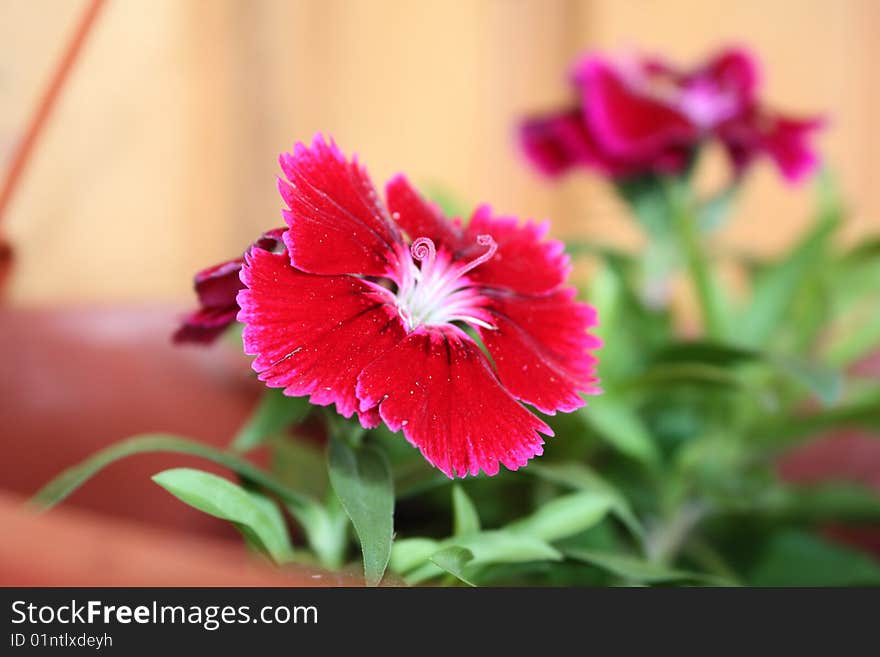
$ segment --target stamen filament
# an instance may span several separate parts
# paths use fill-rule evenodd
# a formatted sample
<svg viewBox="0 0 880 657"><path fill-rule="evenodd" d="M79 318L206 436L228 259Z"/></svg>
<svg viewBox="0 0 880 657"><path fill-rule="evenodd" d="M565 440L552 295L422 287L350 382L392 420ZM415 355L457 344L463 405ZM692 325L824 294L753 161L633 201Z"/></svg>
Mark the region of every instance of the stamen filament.
<svg viewBox="0 0 880 657"><path fill-rule="evenodd" d="M458 275L461 276L487 261L493 257L497 250L498 246L492 236L487 234L479 234L476 239L477 243L482 246L489 246L488 250L483 254L470 262L461 270Z"/></svg>

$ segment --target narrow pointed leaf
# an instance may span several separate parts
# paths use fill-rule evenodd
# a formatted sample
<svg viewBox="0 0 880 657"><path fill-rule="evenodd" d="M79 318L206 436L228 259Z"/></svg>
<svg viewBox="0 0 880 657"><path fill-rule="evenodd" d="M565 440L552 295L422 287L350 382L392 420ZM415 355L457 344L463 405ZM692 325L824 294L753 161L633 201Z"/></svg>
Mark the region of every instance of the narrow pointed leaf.
<svg viewBox="0 0 880 657"><path fill-rule="evenodd" d="M730 585L728 581L716 576L708 575L681 570L650 562L632 556L607 553L596 551L572 548L564 550L564 554L569 558L587 563L607 571L632 582L648 584L673 581L692 580L719 585Z"/></svg>
<svg viewBox="0 0 880 657"><path fill-rule="evenodd" d="M777 418L755 433L755 441L772 450L778 450L832 429L859 427L870 431L865 435L880 436L880 392L872 391L860 399L816 412L800 413Z"/></svg>
<svg viewBox="0 0 880 657"><path fill-rule="evenodd" d="M535 463L530 465L527 472L558 485L577 490L599 492L608 496L612 501L612 511L629 530L636 536L640 538L644 536L644 529L626 498L622 493L585 464L573 462L566 463Z"/></svg>
<svg viewBox="0 0 880 657"><path fill-rule="evenodd" d="M177 453L201 457L228 468L246 480L279 496L282 501L303 504L317 504L314 500L288 487L241 457L191 440L167 434L144 434L120 442L97 452L82 462L64 471L43 487L30 501L39 507L50 508L60 502L104 468L120 459L147 453Z"/></svg>
<svg viewBox="0 0 880 657"><path fill-rule="evenodd" d="M843 387L843 377L839 371L829 366L817 362L794 358L777 357L773 359L783 372L809 390L826 406L831 406L840 400Z"/></svg>
<svg viewBox="0 0 880 657"><path fill-rule="evenodd" d="M255 448L269 438L273 437L292 425L304 419L309 412L311 407L306 397L295 398L285 396L280 390L267 388L254 411L239 431L233 441L232 446L236 451L245 451Z"/></svg>
<svg viewBox="0 0 880 657"><path fill-rule="evenodd" d="M611 445L623 453L647 465L653 466L659 462L659 453L641 419L619 398L607 394L593 399L589 406L582 410L582 417Z"/></svg>
<svg viewBox="0 0 880 657"><path fill-rule="evenodd" d="M452 489L453 516L454 526L454 536L460 536L480 532L481 526L478 513L473 503L462 487L456 483Z"/></svg>
<svg viewBox="0 0 880 657"><path fill-rule="evenodd" d="M257 545L277 563L282 563L290 558L292 551L283 517L274 502L263 496L250 492L226 479L210 473L188 468L176 468L161 472L152 477L154 482L185 503L205 513L232 522L253 543Z"/></svg>
<svg viewBox="0 0 880 657"><path fill-rule="evenodd" d="M461 537L455 537L441 543L437 551L454 546L468 550L474 557L468 564L468 569L491 564L510 563L523 563L535 561L560 561L563 555L547 542L536 537L503 530L489 530ZM444 572L438 565L429 560L425 564L412 570L404 579L411 584L417 584L439 576Z"/></svg>
<svg viewBox="0 0 880 657"><path fill-rule="evenodd" d="M441 545L439 541L427 538L407 538L394 541L389 566L394 572L405 574L426 563L434 553L441 549Z"/></svg>
<svg viewBox="0 0 880 657"><path fill-rule="evenodd" d="M528 536L551 542L577 534L592 527L602 520L613 506L613 501L607 493L598 491L585 491L559 497L547 502L531 515L508 525L506 531L519 535Z"/></svg>
<svg viewBox="0 0 880 657"><path fill-rule="evenodd" d="M370 445L353 448L338 438L332 438L330 444L328 464L331 484L344 509L351 520L361 544L366 582L370 586L378 585L386 569L391 553L393 526L394 497L392 477L389 465L383 453Z"/></svg>
<svg viewBox="0 0 880 657"><path fill-rule="evenodd" d="M246 481L277 496L303 527L310 545L321 558L321 545L326 543L322 535L326 528L325 510L314 498L294 490L241 457L186 439L164 434L146 434L119 442L94 454L79 464L67 469L47 484L31 499L31 503L46 510L59 503L104 468L121 459L146 453L175 453L200 457L228 468Z"/></svg>
<svg viewBox="0 0 880 657"><path fill-rule="evenodd" d="M772 586L776 587L797 586L873 586L880 586L880 563L861 551L832 543L815 534L786 528L778 532L769 538L749 575L748 584L754 586Z"/></svg>
<svg viewBox="0 0 880 657"><path fill-rule="evenodd" d="M701 231L707 233L712 232L720 228L727 222L739 190L739 185L733 184L726 187L703 203L698 212L698 224Z"/></svg>
<svg viewBox="0 0 880 657"><path fill-rule="evenodd" d="M821 264L825 255L830 238L839 223L839 208L831 207L824 209L814 228L794 249L786 258L766 271L759 279L747 311L734 336L741 343L748 346L760 346L766 343L784 319L797 293L807 282L811 275L822 270Z"/></svg>
<svg viewBox="0 0 880 657"><path fill-rule="evenodd" d="M451 546L439 551L431 556L431 561L435 564L461 581L470 586L475 587L474 583L464 576L463 570L466 565L474 559L473 553L468 549L457 546Z"/></svg>

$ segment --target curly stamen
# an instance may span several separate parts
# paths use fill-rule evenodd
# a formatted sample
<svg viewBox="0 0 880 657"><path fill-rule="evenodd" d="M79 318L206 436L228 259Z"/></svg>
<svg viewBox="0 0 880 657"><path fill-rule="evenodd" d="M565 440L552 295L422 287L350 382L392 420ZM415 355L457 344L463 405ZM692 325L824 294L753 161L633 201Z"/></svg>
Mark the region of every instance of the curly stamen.
<svg viewBox="0 0 880 657"><path fill-rule="evenodd" d="M436 249L432 239L425 237L420 237L413 242L410 249L413 258L419 261L424 261L428 264L432 263L436 256Z"/></svg>
<svg viewBox="0 0 880 657"><path fill-rule="evenodd" d="M478 245L484 246L488 246L488 250L478 257L468 263L458 272L458 276L461 276L492 258L499 247L491 235L487 234L479 234L476 239Z"/></svg>

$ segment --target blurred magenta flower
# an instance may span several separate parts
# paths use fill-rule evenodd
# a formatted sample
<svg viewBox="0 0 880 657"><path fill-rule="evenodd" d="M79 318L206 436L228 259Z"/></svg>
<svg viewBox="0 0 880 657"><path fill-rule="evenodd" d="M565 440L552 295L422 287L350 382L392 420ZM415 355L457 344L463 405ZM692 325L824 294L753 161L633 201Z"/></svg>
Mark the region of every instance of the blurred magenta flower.
<svg viewBox="0 0 880 657"><path fill-rule="evenodd" d="M771 158L787 181L796 182L806 179L816 170L820 162L811 142L812 135L825 125L824 118L797 119L780 115L760 107L753 107L743 114L723 123L717 128L717 133L728 152L737 175L741 175L757 156L767 155Z"/></svg>
<svg viewBox="0 0 880 657"><path fill-rule="evenodd" d="M243 257L221 263L198 272L194 278L194 287L198 297L199 307L184 318L181 325L173 335L173 342L178 343L194 343L211 344L235 321L239 308L236 297L243 284L240 279L240 271L244 261ZM280 237L285 229L279 228L264 233L258 241L250 247L270 251L274 251L284 248Z"/></svg>
<svg viewBox="0 0 880 657"><path fill-rule="evenodd" d="M398 175L388 183L384 202L357 160L347 160L337 147L317 136L310 147L297 143L293 153L282 155L279 189L288 207L283 213L288 228L282 236L287 251L276 253L256 247L247 252L240 276L246 287L238 293L245 351L256 357L253 366L263 382L292 396L308 396L315 405L334 405L345 418L357 413L362 426L375 427L382 421L393 431L399 431L448 477L498 473L500 463L513 471L542 452L543 434L552 435L551 429L519 401L545 412L571 411L585 404L579 393L596 393L593 354L601 342L586 331L596 323L594 308L574 301L574 289L564 285L571 266L560 242L544 240L547 225L494 216L486 205L477 209L467 226L447 219ZM478 334L491 360L474 338Z"/></svg>
<svg viewBox="0 0 880 657"><path fill-rule="evenodd" d="M635 57L613 60L592 53L576 62L571 78L577 93L577 104L560 112L528 119L521 125L520 136L524 151L539 170L553 177L581 165L617 179L652 173L677 174L688 168L702 142L713 137L720 139L731 157L737 176L759 155L769 154L787 180L798 181L814 170L819 161L808 140L822 124L821 119L798 120L782 116L763 106L756 96L761 81L754 57L744 49L728 49L694 70L682 70L659 58Z"/></svg>

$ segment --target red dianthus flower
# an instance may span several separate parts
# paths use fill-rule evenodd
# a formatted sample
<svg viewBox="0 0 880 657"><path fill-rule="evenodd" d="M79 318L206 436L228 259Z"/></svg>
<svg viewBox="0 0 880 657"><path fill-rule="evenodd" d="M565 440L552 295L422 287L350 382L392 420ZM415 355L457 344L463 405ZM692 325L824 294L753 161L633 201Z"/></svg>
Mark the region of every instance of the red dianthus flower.
<svg viewBox="0 0 880 657"><path fill-rule="evenodd" d="M574 301L574 288L564 287L570 264L560 242L545 240L546 225L493 216L487 206L478 208L466 226L448 219L419 196L401 175L388 182L384 203L358 160L348 161L336 146L317 137L310 148L298 143L292 154L281 155L279 189L288 207L283 213L288 228L283 235L286 252L276 253L255 247L246 254L237 300L246 353L256 356L253 366L262 381L292 396L309 395L311 403L334 406L347 418L356 413L363 427L375 427L382 421L418 447L427 460L451 477L498 472L500 463L513 471L542 451L543 435L553 435L549 427L519 402L527 403L546 413L574 410L584 404L580 393L597 393L592 351L601 343L586 330L595 324L594 308Z"/></svg>

